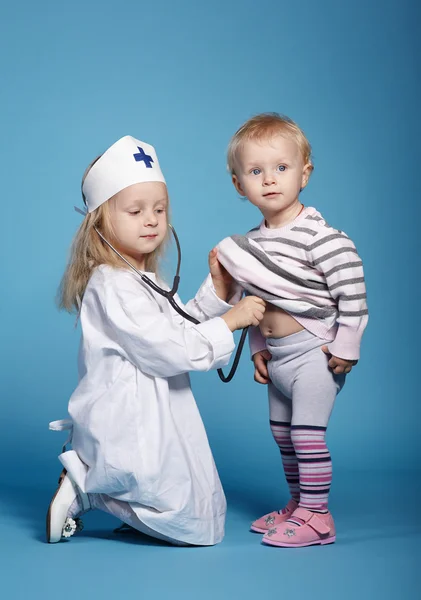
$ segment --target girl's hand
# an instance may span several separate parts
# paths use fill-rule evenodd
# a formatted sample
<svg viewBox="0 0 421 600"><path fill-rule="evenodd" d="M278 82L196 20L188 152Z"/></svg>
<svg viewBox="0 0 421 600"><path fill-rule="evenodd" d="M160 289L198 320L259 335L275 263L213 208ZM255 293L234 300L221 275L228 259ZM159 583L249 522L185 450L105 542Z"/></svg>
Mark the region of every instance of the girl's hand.
<svg viewBox="0 0 421 600"><path fill-rule="evenodd" d="M272 357L268 350L264 350L254 354L252 358L255 367L254 380L261 384L269 384L270 380L268 372L267 363Z"/></svg>
<svg viewBox="0 0 421 600"><path fill-rule="evenodd" d="M330 357L328 364L329 366L335 374L343 374L341 373L347 374L351 371L353 366L354 366L359 362L356 360L350 360L342 359L338 357L332 355L329 351L327 346L322 346L322 351Z"/></svg>
<svg viewBox="0 0 421 600"><path fill-rule="evenodd" d="M242 329L251 325L258 326L263 317L266 307L265 301L255 296L247 296L238 302L234 307L229 310L221 317L226 323L229 328L232 332L239 329Z"/></svg>
<svg viewBox="0 0 421 600"><path fill-rule="evenodd" d="M222 266L217 257L217 250L215 248L210 251L208 259L211 276L216 293L220 299L226 302L230 296L233 288L234 280L225 268Z"/></svg>

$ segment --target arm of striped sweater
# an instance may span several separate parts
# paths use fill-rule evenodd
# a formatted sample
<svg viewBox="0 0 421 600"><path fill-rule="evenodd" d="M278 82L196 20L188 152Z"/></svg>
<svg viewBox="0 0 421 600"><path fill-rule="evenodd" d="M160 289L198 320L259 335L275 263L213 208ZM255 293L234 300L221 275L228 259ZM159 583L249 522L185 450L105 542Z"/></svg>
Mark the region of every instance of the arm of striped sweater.
<svg viewBox="0 0 421 600"><path fill-rule="evenodd" d="M259 352L267 349L266 345L266 341L262 334L261 334L259 326L255 327L251 326L248 331L249 343L251 359L257 352Z"/></svg>
<svg viewBox="0 0 421 600"><path fill-rule="evenodd" d="M360 356L360 346L362 335L368 320L368 314L366 298L366 291L362 261L358 254L353 242L342 232L330 228L321 233L320 237L313 242L311 252L311 259L315 267L325 276L330 295L336 300L339 314L337 320L338 328L335 340L328 345L330 353L336 357L348 360L358 360Z"/></svg>

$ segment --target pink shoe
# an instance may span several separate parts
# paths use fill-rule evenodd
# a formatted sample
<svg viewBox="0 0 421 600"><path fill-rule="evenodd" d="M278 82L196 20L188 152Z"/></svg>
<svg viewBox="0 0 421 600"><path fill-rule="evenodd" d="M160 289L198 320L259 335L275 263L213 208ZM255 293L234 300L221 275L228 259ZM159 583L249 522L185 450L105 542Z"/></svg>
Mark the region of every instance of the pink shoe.
<svg viewBox="0 0 421 600"><path fill-rule="evenodd" d="M276 526L281 524L288 519L297 508L298 504L295 500L291 499L288 503L284 509L284 512L280 513L278 511L274 511L261 517L253 522L250 528L251 531L259 533L266 533L270 529Z"/></svg>
<svg viewBox="0 0 421 600"><path fill-rule="evenodd" d="M264 544L281 547L302 547L314 545L323 545L335 542L336 536L334 522L331 513L322 514L314 513L300 507L298 507L290 517L292 519L297 518L305 522L300 526L295 526L291 523L284 523L277 527L271 528L263 537L262 541Z"/></svg>

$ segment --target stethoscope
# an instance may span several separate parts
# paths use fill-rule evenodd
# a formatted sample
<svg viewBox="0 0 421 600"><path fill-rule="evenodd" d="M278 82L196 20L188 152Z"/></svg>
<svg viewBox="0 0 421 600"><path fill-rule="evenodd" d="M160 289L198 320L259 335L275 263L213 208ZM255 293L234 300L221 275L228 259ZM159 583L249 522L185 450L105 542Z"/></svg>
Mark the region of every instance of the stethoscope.
<svg viewBox="0 0 421 600"><path fill-rule="evenodd" d="M160 287L146 275L140 271L121 254L112 245L94 225L94 229L104 243L118 255L131 269L137 273L145 284L146 284L157 293L166 298L175 311L181 315L182 317L195 324L199 324L199 321L184 311L177 303L174 298L179 286L180 278L181 256L181 248L177 234L173 226L168 224L176 243L177 251L178 255L176 272L174 278L171 290L166 290ZM231 381L237 369L247 334L248 326L242 330L242 332L235 356L234 361L228 376L225 376L221 368L217 370L218 375L222 382L227 383ZM79 210L75 207L78 212L83 212Z"/></svg>

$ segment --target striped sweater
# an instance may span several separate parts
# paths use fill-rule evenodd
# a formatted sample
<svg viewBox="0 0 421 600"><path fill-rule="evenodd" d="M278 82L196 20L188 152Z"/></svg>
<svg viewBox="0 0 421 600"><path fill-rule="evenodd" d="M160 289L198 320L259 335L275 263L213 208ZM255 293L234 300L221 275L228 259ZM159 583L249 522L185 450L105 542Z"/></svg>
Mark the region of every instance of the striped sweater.
<svg viewBox="0 0 421 600"><path fill-rule="evenodd" d="M218 257L220 261L246 292L258 296L291 314L306 329L321 338L328 340L329 351L335 356L350 360L359 359L361 338L368 319L363 266L354 244L346 234L329 226L315 208L307 207L293 222L276 229L268 229L263 221L260 226L250 231L246 236L236 235L224 239L218 246ZM251 354L265 348L265 341L258 328L252 328L250 338Z"/></svg>

